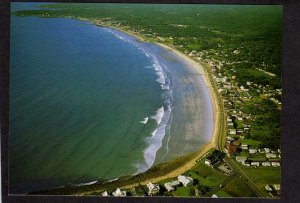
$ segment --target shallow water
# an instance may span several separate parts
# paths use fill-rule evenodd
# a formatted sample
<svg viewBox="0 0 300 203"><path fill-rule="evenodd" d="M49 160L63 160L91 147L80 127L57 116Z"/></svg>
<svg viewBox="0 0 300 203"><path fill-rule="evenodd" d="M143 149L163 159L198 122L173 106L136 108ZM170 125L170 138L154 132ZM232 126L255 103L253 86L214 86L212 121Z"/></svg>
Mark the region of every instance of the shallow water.
<svg viewBox="0 0 300 203"><path fill-rule="evenodd" d="M113 29L100 27L85 22L68 19L46 19L30 17L11 17L10 105L9 146L9 169L10 193L21 193L69 184L79 184L94 181L98 179L110 179L147 170L150 166L196 150L211 139L213 117L210 97L201 76L195 74L189 65L172 53L154 44L138 42L135 38Z"/></svg>

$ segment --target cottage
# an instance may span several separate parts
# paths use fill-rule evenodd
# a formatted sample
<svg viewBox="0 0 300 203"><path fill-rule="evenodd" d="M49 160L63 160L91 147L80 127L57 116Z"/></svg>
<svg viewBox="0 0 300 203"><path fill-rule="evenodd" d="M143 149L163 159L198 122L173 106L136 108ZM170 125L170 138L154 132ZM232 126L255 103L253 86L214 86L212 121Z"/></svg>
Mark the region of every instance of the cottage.
<svg viewBox="0 0 300 203"><path fill-rule="evenodd" d="M227 122L232 122L232 119L231 118L227 118Z"/></svg>
<svg viewBox="0 0 300 203"><path fill-rule="evenodd" d="M249 153L252 154L258 153L257 152L257 150L255 149L249 149Z"/></svg>
<svg viewBox="0 0 300 203"><path fill-rule="evenodd" d="M280 167L280 162L271 162L271 165L274 167Z"/></svg>
<svg viewBox="0 0 300 203"><path fill-rule="evenodd" d="M268 185L266 185L265 188L267 191L272 191L273 189Z"/></svg>
<svg viewBox="0 0 300 203"><path fill-rule="evenodd" d="M120 188L117 188L116 191L115 191L111 194L116 197L126 196L126 191L121 191Z"/></svg>
<svg viewBox="0 0 300 203"><path fill-rule="evenodd" d="M264 148L265 152L266 153L270 153L270 149L268 148Z"/></svg>
<svg viewBox="0 0 300 203"><path fill-rule="evenodd" d="M175 188L176 187L181 184L180 183L179 181L171 181L173 182L168 182L164 184L164 185L168 192L173 191Z"/></svg>
<svg viewBox="0 0 300 203"><path fill-rule="evenodd" d="M106 191L101 194L103 196L109 196L108 192Z"/></svg>
<svg viewBox="0 0 300 203"><path fill-rule="evenodd" d="M154 195L158 193L159 193L160 188L159 185L151 183L150 181L147 185L148 189L148 195Z"/></svg>
<svg viewBox="0 0 300 203"><path fill-rule="evenodd" d="M274 184L273 186L276 191L280 191L280 184Z"/></svg>
<svg viewBox="0 0 300 203"><path fill-rule="evenodd" d="M232 122L228 122L227 125L228 126L233 126L233 123Z"/></svg>
<svg viewBox="0 0 300 203"><path fill-rule="evenodd" d="M210 197L214 198L218 198L219 197L215 194L214 194Z"/></svg>
<svg viewBox="0 0 300 203"><path fill-rule="evenodd" d="M242 163L246 161L247 159L247 157L243 156L237 156L236 159L237 162L241 162Z"/></svg>
<svg viewBox="0 0 300 203"><path fill-rule="evenodd" d="M185 187L193 185L193 179L192 178L187 176L179 175L178 177L178 181L182 183Z"/></svg>
<svg viewBox="0 0 300 203"><path fill-rule="evenodd" d="M243 118L238 116L237 118L239 121L243 121Z"/></svg>
<svg viewBox="0 0 300 203"><path fill-rule="evenodd" d="M229 129L229 134L232 135L236 135L236 129Z"/></svg>
<svg viewBox="0 0 300 203"><path fill-rule="evenodd" d="M241 147L243 150L248 150L248 145L246 144L242 144Z"/></svg>
<svg viewBox="0 0 300 203"><path fill-rule="evenodd" d="M218 163L219 164L224 157L224 155L221 151L217 150L214 150L205 160L205 164L209 166L215 167Z"/></svg>
<svg viewBox="0 0 300 203"><path fill-rule="evenodd" d="M226 139L227 140L231 141L235 139L234 138L230 136L227 136Z"/></svg>
<svg viewBox="0 0 300 203"><path fill-rule="evenodd" d="M258 162L251 162L251 166L259 166L261 164Z"/></svg>
<svg viewBox="0 0 300 203"><path fill-rule="evenodd" d="M262 162L262 166L268 167L266 166L271 166L271 163L269 162Z"/></svg>
<svg viewBox="0 0 300 203"><path fill-rule="evenodd" d="M266 153L266 157L269 158L276 158L276 154L270 153Z"/></svg>

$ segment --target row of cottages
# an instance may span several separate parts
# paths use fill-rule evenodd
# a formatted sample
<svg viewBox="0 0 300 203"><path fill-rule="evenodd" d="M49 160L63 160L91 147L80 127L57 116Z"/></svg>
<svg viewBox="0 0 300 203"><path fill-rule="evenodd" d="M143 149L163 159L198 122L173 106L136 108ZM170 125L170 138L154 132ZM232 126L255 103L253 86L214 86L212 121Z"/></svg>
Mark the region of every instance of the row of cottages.
<svg viewBox="0 0 300 203"><path fill-rule="evenodd" d="M120 187L119 189L118 187L112 194L112 196L119 197L127 196L126 191L121 191ZM101 194L103 196L110 196L108 192L106 191Z"/></svg>
<svg viewBox="0 0 300 203"><path fill-rule="evenodd" d="M218 150L214 150L205 160L205 164L214 168L215 168L220 164L224 157L225 156L223 152L222 154L222 152Z"/></svg>
<svg viewBox="0 0 300 203"><path fill-rule="evenodd" d="M192 186L194 183L193 179L190 177L182 175L179 175L177 178L178 180L173 181L165 183L164 185L167 191L169 192L175 190L175 188L181 184L185 187Z"/></svg>
<svg viewBox="0 0 300 203"><path fill-rule="evenodd" d="M236 161L242 163L242 165L247 166L251 166L255 167L262 166L266 167L270 166L275 167L280 167L280 162L278 161L265 161L261 162L257 161L252 161L248 160L248 157L244 156L236 156Z"/></svg>

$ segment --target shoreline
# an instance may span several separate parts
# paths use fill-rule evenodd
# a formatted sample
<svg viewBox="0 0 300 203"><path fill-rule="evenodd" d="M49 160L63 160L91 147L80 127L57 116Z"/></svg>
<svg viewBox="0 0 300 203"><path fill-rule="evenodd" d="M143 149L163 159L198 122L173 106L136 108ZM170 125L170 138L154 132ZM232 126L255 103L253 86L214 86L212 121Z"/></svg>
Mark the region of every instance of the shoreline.
<svg viewBox="0 0 300 203"><path fill-rule="evenodd" d="M165 179L172 178L176 177L184 173L196 165L197 161L207 154L210 150L219 148L218 144L220 132L219 125L220 116L219 114L220 108L218 104L217 95L212 86L209 74L205 69L201 63L195 61L191 58L179 51L167 45L157 42L151 42L139 35L130 31L121 29L121 28L103 24L100 20L92 20L84 18L70 18L73 19L88 22L97 26L106 27L114 29L129 35L138 39L139 41L144 42L153 43L161 47L174 53L177 57L181 59L191 66L201 77L203 81L208 89L212 104L213 118L213 130L210 142L206 144L202 145L194 152L189 153L182 156L178 157L179 160L181 158L185 161L179 165L176 165L176 167L171 168L172 165L174 165L174 160L170 160L162 163L167 165L170 164L169 171L162 175L155 176L155 172L150 170L156 165L152 165L146 172L149 170L152 177L148 177L142 178L145 180L135 181L137 180L136 176L143 175L145 172L134 174L128 175L129 179L133 179L132 183L126 182L122 183L122 180L116 180L109 183L121 184L120 187L125 189L140 185L140 184L145 185L150 182L157 182ZM96 191L103 191L103 189L96 189L91 187L98 185L97 183L89 185L92 189L87 189L83 192L74 192L74 194L85 195L89 195ZM31 192L28 194L40 194L44 191ZM46 191L54 191L59 190L59 188L53 188ZM78 188L85 187L83 186L75 186ZM120 179L123 177L119 177Z"/></svg>
<svg viewBox="0 0 300 203"><path fill-rule="evenodd" d="M105 27L111 28L122 32L134 37L143 42L153 43L176 54L180 58L186 62L196 71L200 74L205 84L208 89L212 103L213 109L213 130L212 137L210 142L202 146L195 152L196 156L188 161L180 167L165 175L153 178L150 178L141 182L136 183L127 185L120 188L129 188L134 186L138 186L140 184L146 184L149 182L157 182L168 178L172 178L180 175L184 173L195 165L197 160L201 158L208 152L212 149L218 148L219 132L220 132L219 125L220 115L217 113L220 112L220 108L218 104L217 94L214 90L210 81L208 73L201 64L179 51L167 45L157 42L150 42L145 39L141 36L137 34L130 31L121 29L121 28L103 24L101 21L97 20L83 19L79 18L78 20L82 20L90 22L95 25ZM168 163L169 161L165 162ZM191 154L193 153L188 153Z"/></svg>

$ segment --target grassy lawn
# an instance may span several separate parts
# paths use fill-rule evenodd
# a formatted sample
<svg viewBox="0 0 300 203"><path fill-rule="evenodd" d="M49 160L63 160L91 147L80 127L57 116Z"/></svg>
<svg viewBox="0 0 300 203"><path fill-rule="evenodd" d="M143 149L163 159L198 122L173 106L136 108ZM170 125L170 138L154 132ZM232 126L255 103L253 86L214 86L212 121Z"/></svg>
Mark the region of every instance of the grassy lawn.
<svg viewBox="0 0 300 203"><path fill-rule="evenodd" d="M193 168L186 174L192 177L194 179L198 180L199 182L198 184L211 187L216 186L222 183L226 177L224 174L217 170L213 169L210 167L206 165L205 165L203 161L201 161Z"/></svg>
<svg viewBox="0 0 300 203"><path fill-rule="evenodd" d="M235 197L256 197L255 193L252 191L240 177L237 177L224 187L223 190L228 194Z"/></svg>
<svg viewBox="0 0 300 203"><path fill-rule="evenodd" d="M232 197L232 196L223 190L220 190L215 194L219 197Z"/></svg>
<svg viewBox="0 0 300 203"><path fill-rule="evenodd" d="M252 168L248 167L243 169L246 174L256 183L265 184L279 184L280 182L280 168L270 167L266 167Z"/></svg>
<svg viewBox="0 0 300 203"><path fill-rule="evenodd" d="M173 196L193 196L193 193L191 189L190 188L182 187L178 187L177 190L176 190L173 192L172 193Z"/></svg>
<svg viewBox="0 0 300 203"><path fill-rule="evenodd" d="M246 144L254 147L258 147L261 143L261 141L259 141L251 139L241 139L239 140L242 144Z"/></svg>

